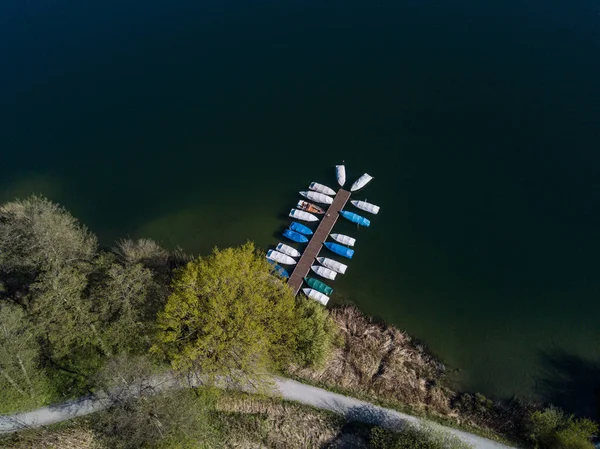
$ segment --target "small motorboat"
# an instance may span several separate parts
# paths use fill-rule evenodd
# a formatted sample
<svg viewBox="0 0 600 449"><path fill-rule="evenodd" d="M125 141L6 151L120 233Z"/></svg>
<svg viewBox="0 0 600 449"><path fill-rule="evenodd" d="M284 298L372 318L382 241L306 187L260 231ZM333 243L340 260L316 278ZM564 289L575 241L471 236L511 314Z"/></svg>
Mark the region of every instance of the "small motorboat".
<svg viewBox="0 0 600 449"><path fill-rule="evenodd" d="M308 238L301 234L297 232L293 231L289 229L286 229L283 234L284 236L285 237L295 242L300 243L304 243L308 242Z"/></svg>
<svg viewBox="0 0 600 449"><path fill-rule="evenodd" d="M294 258L297 258L301 256L301 253L294 248L285 244L281 243L279 243L276 248L276 250L284 254Z"/></svg>
<svg viewBox="0 0 600 449"><path fill-rule="evenodd" d="M332 239L342 244L349 246L354 246L357 239L347 236L348 235L338 234L335 233L330 235Z"/></svg>
<svg viewBox="0 0 600 449"><path fill-rule="evenodd" d="M302 288L303 292L307 297L317 301L320 303L325 306L328 302L330 298L324 294L314 289L310 288Z"/></svg>
<svg viewBox="0 0 600 449"><path fill-rule="evenodd" d="M333 203L333 198L322 193L317 192L313 191L300 191L299 193L306 198L312 201L314 201L320 203L329 205Z"/></svg>
<svg viewBox="0 0 600 449"><path fill-rule="evenodd" d="M316 274L327 279L334 280L338 274L334 271L328 268L318 265L312 265L311 268Z"/></svg>
<svg viewBox="0 0 600 449"><path fill-rule="evenodd" d="M273 260L282 264L289 265L294 265L298 262L291 257L275 250L269 250L267 253L266 257L271 260Z"/></svg>
<svg viewBox="0 0 600 449"><path fill-rule="evenodd" d="M323 214L325 213L325 210L318 206L309 202L303 200L299 200L296 207L301 210L306 211L310 213Z"/></svg>
<svg viewBox="0 0 600 449"><path fill-rule="evenodd" d="M350 221L355 223L359 225L359 226L368 227L370 226L370 220L367 219L355 213L343 210L339 212L342 216Z"/></svg>
<svg viewBox="0 0 600 449"><path fill-rule="evenodd" d="M289 279L289 274L284 268L279 265L274 261L270 259L266 259L272 266L273 264L273 271L274 271L282 277L287 279L288 277Z"/></svg>
<svg viewBox="0 0 600 449"><path fill-rule="evenodd" d="M314 222L320 220L316 216L307 212L297 209L291 209L290 213L289 214L290 217L309 222Z"/></svg>
<svg viewBox="0 0 600 449"><path fill-rule="evenodd" d="M351 203L357 208L370 213L374 214L378 214L380 207L365 201L351 200Z"/></svg>
<svg viewBox="0 0 600 449"><path fill-rule="evenodd" d="M344 246L337 243L329 242L325 242L324 245L331 251L339 255L347 258L350 259L352 258L354 254L354 250Z"/></svg>
<svg viewBox="0 0 600 449"><path fill-rule="evenodd" d="M356 181L355 181L351 187L351 192L353 192L362 188L367 184L374 178L366 173L365 173Z"/></svg>
<svg viewBox="0 0 600 449"><path fill-rule="evenodd" d="M319 263L325 267L337 272L344 275L347 269L347 265L341 263L332 259L331 259L324 257L318 257L317 260Z"/></svg>
<svg viewBox="0 0 600 449"><path fill-rule="evenodd" d="M332 196L336 194L336 192L332 189L322 184L314 182L312 182L309 187L309 189L326 195L330 195Z"/></svg>
<svg viewBox="0 0 600 449"><path fill-rule="evenodd" d="M345 166L343 165L336 165L336 175L338 183L341 187L343 187L346 181L346 173Z"/></svg>
<svg viewBox="0 0 600 449"><path fill-rule="evenodd" d="M290 225L290 230L294 231L301 234L307 235L311 235L314 233L311 229L304 225L296 222L292 222Z"/></svg>
<svg viewBox="0 0 600 449"><path fill-rule="evenodd" d="M326 284L320 281L315 278L306 278L304 279L308 286L315 290L316 290L326 295L331 295L333 292L333 288L330 287Z"/></svg>

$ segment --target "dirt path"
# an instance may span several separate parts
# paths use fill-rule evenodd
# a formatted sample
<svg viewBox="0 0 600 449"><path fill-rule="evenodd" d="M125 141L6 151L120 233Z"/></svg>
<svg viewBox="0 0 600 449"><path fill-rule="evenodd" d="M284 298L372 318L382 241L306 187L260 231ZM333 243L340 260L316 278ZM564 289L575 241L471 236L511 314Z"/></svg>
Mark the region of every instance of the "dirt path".
<svg viewBox="0 0 600 449"><path fill-rule="evenodd" d="M347 419L366 423L375 424L392 429L401 429L405 423L416 424L422 423L422 419L393 410L377 406L370 403L284 378L276 378L277 391L273 395L280 395L284 399L301 403L321 409L329 410L344 415ZM26 428L45 426L102 410L105 406L106 402L90 397L86 397L40 408L36 410L8 416L0 416L0 433L10 433ZM442 428L446 431L457 436L474 447L484 449L506 449L510 447L473 434L431 423L427 423L432 426ZM166 388L173 388L173 384L166 383Z"/></svg>

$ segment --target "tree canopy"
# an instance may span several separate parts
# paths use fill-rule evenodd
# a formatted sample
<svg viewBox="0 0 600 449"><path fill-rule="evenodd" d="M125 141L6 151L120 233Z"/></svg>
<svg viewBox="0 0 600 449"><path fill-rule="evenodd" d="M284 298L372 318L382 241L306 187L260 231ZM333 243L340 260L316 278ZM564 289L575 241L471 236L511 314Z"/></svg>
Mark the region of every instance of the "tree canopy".
<svg viewBox="0 0 600 449"><path fill-rule="evenodd" d="M201 366L203 373L216 375L237 372L253 373L264 372L273 367L282 366L288 361L295 347L295 300L289 288L278 279L271 275L271 268L264 258L257 254L251 242L237 248L215 249L210 256L196 259L177 271L172 284L173 292L169 298L164 311L159 314L158 321L159 332L158 339L152 351L165 353L175 369L191 369Z"/></svg>

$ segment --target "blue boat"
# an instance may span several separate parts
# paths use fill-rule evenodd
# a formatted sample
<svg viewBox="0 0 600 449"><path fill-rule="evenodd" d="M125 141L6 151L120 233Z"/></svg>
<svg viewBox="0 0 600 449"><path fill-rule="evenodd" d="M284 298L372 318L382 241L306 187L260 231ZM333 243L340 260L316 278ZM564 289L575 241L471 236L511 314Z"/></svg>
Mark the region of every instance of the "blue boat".
<svg viewBox="0 0 600 449"><path fill-rule="evenodd" d="M266 259L272 266L273 264L273 270L281 276L285 278L289 278L289 274L284 268L279 265L274 261L270 259Z"/></svg>
<svg viewBox="0 0 600 449"><path fill-rule="evenodd" d="M293 231L289 229L286 229L283 234L285 237L295 242L301 243L305 243L308 242L308 238L301 234L297 232Z"/></svg>
<svg viewBox="0 0 600 449"><path fill-rule="evenodd" d="M349 259L353 258L354 250L344 246L337 243L329 242L325 242L324 245L331 251L339 255L347 258Z"/></svg>
<svg viewBox="0 0 600 449"><path fill-rule="evenodd" d="M304 225L296 222L292 222L290 226L290 229L301 234L308 235L312 235L313 231L311 229Z"/></svg>
<svg viewBox="0 0 600 449"><path fill-rule="evenodd" d="M339 212L342 216L350 221L355 223L359 225L360 226L369 227L370 225L370 220L355 213L343 210Z"/></svg>

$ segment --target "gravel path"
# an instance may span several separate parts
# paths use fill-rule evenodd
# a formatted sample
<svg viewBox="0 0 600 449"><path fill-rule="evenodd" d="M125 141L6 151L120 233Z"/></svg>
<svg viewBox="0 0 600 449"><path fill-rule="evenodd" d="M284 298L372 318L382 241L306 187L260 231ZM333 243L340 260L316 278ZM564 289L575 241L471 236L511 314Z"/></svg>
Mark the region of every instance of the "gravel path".
<svg viewBox="0 0 600 449"><path fill-rule="evenodd" d="M284 378L276 378L276 385L282 398L312 406L321 409L329 410L343 415L351 420L378 425L392 429L401 429L406 423L417 424L423 423L422 419L393 410L377 406L370 403ZM102 410L107 402L91 397L86 397L40 408L36 410L8 416L0 416L0 433L9 433L28 428L44 426L82 416ZM431 426L441 428L448 432L457 436L475 448L488 449L506 449L510 447L476 435L428 422ZM173 388L174 383L167 383L165 388Z"/></svg>

